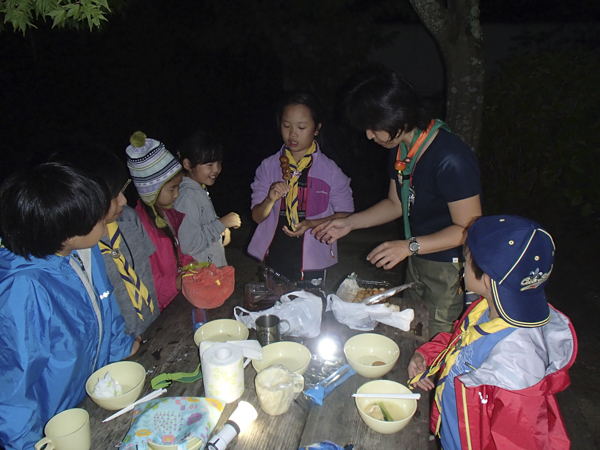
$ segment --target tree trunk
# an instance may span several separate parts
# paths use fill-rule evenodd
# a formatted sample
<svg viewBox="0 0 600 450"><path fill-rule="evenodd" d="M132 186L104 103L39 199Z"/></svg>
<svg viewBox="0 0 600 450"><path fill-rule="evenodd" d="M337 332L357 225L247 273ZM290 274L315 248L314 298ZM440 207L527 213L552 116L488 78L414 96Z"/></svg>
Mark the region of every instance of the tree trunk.
<svg viewBox="0 0 600 450"><path fill-rule="evenodd" d="M446 68L446 120L455 133L477 152L481 133L483 109L484 64L483 57L483 37L479 19L479 0L447 0L445 7L440 0L409 0L420 19L439 45Z"/></svg>

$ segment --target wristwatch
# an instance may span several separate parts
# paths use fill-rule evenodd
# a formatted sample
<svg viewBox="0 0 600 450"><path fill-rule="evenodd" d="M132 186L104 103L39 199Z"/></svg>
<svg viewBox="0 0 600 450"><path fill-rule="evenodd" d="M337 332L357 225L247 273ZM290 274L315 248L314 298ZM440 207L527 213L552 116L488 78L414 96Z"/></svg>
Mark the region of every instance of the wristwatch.
<svg viewBox="0 0 600 450"><path fill-rule="evenodd" d="M416 238L415 237L411 237L409 240L409 250L411 251L412 255L413 256L419 255L418 254L420 247L420 246Z"/></svg>

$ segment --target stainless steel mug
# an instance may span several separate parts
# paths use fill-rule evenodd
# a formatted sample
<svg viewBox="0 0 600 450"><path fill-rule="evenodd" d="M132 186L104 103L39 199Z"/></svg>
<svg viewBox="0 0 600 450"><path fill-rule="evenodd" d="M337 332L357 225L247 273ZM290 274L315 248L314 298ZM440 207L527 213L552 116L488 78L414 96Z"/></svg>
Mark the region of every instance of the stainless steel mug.
<svg viewBox="0 0 600 450"><path fill-rule="evenodd" d="M281 341L281 334L284 334L290 331L291 327L289 321L280 319L277 315L263 315L258 317L255 321L258 340L262 346ZM281 323L287 324L287 330L281 332L280 327Z"/></svg>

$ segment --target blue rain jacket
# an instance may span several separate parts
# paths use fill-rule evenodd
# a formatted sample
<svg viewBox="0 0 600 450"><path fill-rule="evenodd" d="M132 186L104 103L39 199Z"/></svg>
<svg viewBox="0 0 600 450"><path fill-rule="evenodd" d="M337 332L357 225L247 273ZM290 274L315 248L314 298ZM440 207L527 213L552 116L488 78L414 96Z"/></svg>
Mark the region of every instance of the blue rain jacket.
<svg viewBox="0 0 600 450"><path fill-rule="evenodd" d="M48 420L60 411L77 406L86 397L85 384L88 377L99 368L129 356L134 340L124 333L124 322L113 294L113 289L108 279L100 250L96 245L92 250L92 279L97 295L93 301L76 271L70 266L68 257L51 256L46 259L33 258L29 261L0 247L0 443L8 450L32 449L34 444L43 437L43 428Z"/></svg>

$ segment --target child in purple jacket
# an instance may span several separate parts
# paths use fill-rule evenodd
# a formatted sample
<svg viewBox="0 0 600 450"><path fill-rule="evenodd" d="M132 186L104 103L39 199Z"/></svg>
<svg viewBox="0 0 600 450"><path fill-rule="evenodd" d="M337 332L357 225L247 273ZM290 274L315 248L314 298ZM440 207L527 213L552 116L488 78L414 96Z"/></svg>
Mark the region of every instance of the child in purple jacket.
<svg viewBox="0 0 600 450"><path fill-rule="evenodd" d="M333 161L322 153L316 140L322 126L318 101L308 94L294 94L283 102L278 115L278 120L284 144L278 152L262 161L256 172L252 187L252 219L259 224L248 247L249 254L262 261L277 272L293 281L319 279L325 281L326 269L337 263L337 246L319 242L309 231L327 220L345 217L354 211L354 206L350 180Z"/></svg>

